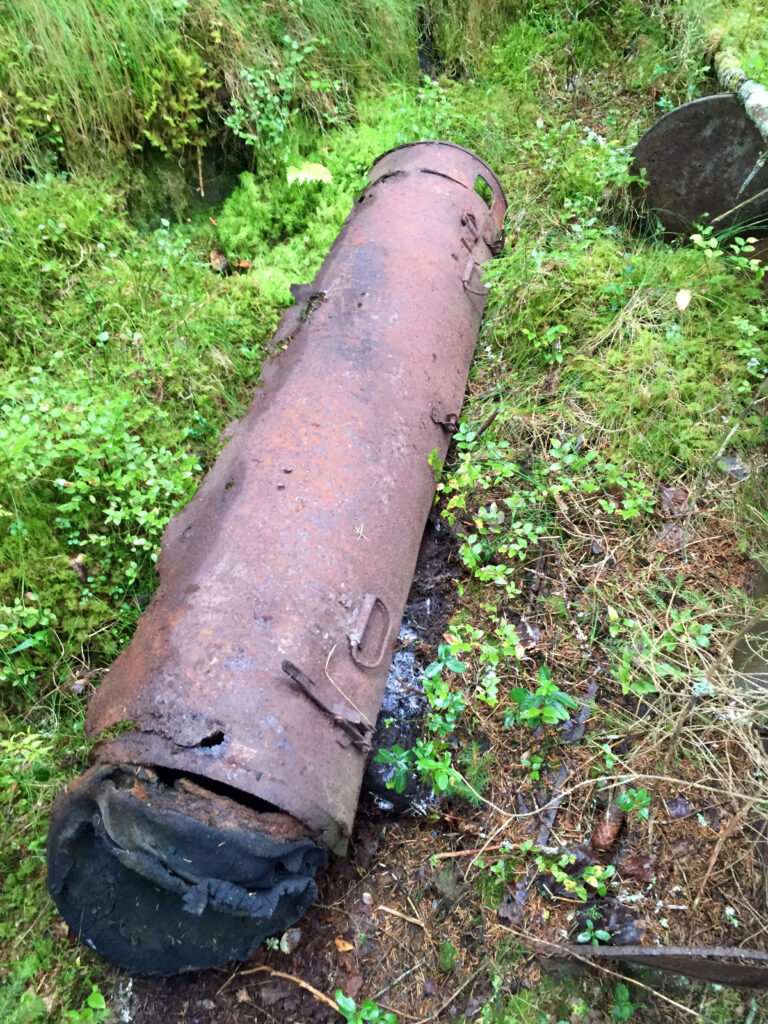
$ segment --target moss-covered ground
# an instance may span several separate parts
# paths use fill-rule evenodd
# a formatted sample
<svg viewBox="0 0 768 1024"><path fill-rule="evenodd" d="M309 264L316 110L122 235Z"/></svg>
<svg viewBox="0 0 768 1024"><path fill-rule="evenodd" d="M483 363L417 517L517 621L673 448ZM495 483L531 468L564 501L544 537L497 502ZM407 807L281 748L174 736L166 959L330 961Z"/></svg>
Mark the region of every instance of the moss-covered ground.
<svg viewBox="0 0 768 1024"><path fill-rule="evenodd" d="M488 271L489 301L459 435L442 474L438 508L455 530L465 571L457 614L437 652L423 741L399 760L446 792L434 820L399 823L418 858L402 853L409 894L427 926L423 968L382 998L401 1021L450 1018L445 1001L485 1023L704 1019L757 1023L768 1011L760 997L638 975L642 989L609 975L554 981L530 965L530 941L593 940L578 888L629 895L643 908L648 942L766 947L764 884L749 832L765 808L767 768L759 736L765 709L731 669L740 633L758 608L750 588L765 560L765 379L768 372L768 316L750 226L721 238L704 226L693 238L670 242L633 214L632 146L661 113L716 88L710 69L712 46L734 45L752 75L765 78L766 15L751 3L353 0L248 4L230 0L115 2L21 0L0 4L0 737L0 1018L10 1023L107 1020L115 1008L114 973L72 938L44 891L44 849L48 808L56 790L86 763L83 712L104 670L126 643L156 583L154 565L164 525L189 498L218 451L222 428L246 408L291 282L312 279L379 152L419 138L445 138L475 150L497 171L510 197L506 247ZM609 801L624 801L629 854L657 856L658 887L605 871L579 877L560 902L536 891L535 918L513 924L498 911L533 864L540 877L557 879L558 855L526 846L526 813L510 794L532 801L565 764L570 774L553 843L583 841ZM430 880L416 871L424 857L461 868L461 908L430 918ZM566 748L547 716L564 693L592 711L578 755ZM358 1004L414 964L405 932L400 953L354 989ZM698 823L665 832L667 799L682 795L696 805ZM689 873L669 863L670 848L692 843ZM329 992L355 974L349 963L336 976L308 979ZM312 181L288 181L303 164L322 165ZM241 1020L226 1006L205 1020ZM432 976L442 979L439 995L423 995ZM220 252L236 272L220 273Z"/></svg>

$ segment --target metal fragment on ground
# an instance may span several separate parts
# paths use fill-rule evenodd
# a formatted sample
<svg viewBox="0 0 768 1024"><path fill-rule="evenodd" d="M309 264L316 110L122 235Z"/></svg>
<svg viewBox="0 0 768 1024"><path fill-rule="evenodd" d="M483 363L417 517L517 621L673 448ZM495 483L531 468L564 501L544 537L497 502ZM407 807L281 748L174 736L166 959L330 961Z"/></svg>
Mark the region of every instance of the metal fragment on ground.
<svg viewBox="0 0 768 1024"><path fill-rule="evenodd" d="M648 947L637 944L624 946L614 945L597 946L583 945L561 948L558 952L577 959L610 960L662 970L719 984L755 988L768 988L768 952L733 947Z"/></svg>
<svg viewBox="0 0 768 1024"><path fill-rule="evenodd" d="M257 395L191 502L168 523L159 560L160 585L127 650L115 662L90 703L86 726L89 737L119 726L124 731L98 744L94 766L54 804L48 847L49 889L73 930L107 958L136 971L165 974L245 956L266 935L285 931L315 897L313 873L329 852L343 854L352 828L361 781L435 483L429 455L443 459L456 426L486 296L480 268L500 246L506 199L489 167L461 146L420 142L387 153L374 164L367 185L312 284L292 287L297 304L285 313L273 343L281 353L265 365ZM490 206L475 188L480 178L491 192Z"/></svg>
<svg viewBox="0 0 768 1024"><path fill-rule="evenodd" d="M664 115L639 141L634 153L634 171L647 170L648 186L643 193L643 201L647 209L654 210L668 234L691 233L699 223L713 223L717 230L735 225L751 226L768 221L768 170L762 137L737 98L729 93L696 99Z"/></svg>

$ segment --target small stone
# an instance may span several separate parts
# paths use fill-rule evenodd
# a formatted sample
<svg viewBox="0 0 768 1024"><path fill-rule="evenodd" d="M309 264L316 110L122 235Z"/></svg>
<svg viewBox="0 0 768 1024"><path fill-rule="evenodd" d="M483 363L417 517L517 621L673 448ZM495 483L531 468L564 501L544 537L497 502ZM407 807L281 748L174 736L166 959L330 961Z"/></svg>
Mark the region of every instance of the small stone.
<svg viewBox="0 0 768 1024"><path fill-rule="evenodd" d="M691 816L695 813L695 809L689 801L682 797L675 797L673 798L665 798L663 802L668 816L673 820L680 820Z"/></svg>
<svg viewBox="0 0 768 1024"><path fill-rule="evenodd" d="M279 948L281 952L287 955L291 954L298 945L301 939L302 933L300 928L294 928L286 931L280 939Z"/></svg>

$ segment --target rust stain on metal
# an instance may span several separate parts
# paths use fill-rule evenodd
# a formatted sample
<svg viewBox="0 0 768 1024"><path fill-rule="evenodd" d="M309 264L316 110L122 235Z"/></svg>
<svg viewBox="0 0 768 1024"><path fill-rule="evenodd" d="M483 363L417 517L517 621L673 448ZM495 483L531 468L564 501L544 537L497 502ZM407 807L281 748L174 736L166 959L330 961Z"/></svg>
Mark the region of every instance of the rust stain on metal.
<svg viewBox="0 0 768 1024"><path fill-rule="evenodd" d="M295 822L320 850L344 853L353 824L364 766L436 481L427 457L435 450L443 459L456 426L485 301L481 268L500 246L506 201L498 181L485 163L459 146L434 142L404 146L381 157L313 283L292 288L297 304L284 314L274 342L283 349L264 366L261 385L247 414L230 428L227 444L191 502L167 525L158 566L161 583L127 650L116 660L90 704L86 726L90 737L129 720L139 727L100 744L88 780L57 801L48 851L52 892L76 931L63 861L74 858L71 819L76 802L81 842L88 813L96 813L133 764L161 773L155 797L189 776L204 789L194 813L225 798ZM216 948L195 952L194 966L242 955L217 932ZM118 859L126 853L107 828L103 840ZM494 196L490 207L474 188L480 176ZM131 786L131 813L150 804ZM131 956L102 945L107 954L132 967Z"/></svg>

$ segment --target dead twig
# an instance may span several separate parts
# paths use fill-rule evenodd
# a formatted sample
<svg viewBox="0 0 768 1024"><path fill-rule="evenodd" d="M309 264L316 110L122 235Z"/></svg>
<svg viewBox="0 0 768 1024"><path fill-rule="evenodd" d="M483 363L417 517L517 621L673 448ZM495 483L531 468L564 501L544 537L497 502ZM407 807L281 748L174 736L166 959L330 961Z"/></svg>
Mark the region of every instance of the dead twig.
<svg viewBox="0 0 768 1024"><path fill-rule="evenodd" d="M451 996L448 1000L441 1005L436 1011L427 1017L415 1022L415 1024L428 1024L432 1021L437 1020L440 1016L455 1000L468 985L472 983L477 976L485 969L485 964L479 966Z"/></svg>
<svg viewBox="0 0 768 1024"><path fill-rule="evenodd" d="M419 919L406 914L394 908L392 908L382 905L375 907L375 912L381 912L395 916L405 921L416 925L426 931L426 927L423 922Z"/></svg>
<svg viewBox="0 0 768 1024"><path fill-rule="evenodd" d="M487 852L497 851L509 845L503 842L487 846L467 850L451 851L433 855L433 860L444 860L457 858L467 856L475 856Z"/></svg>
<svg viewBox="0 0 768 1024"><path fill-rule="evenodd" d="M476 436L479 437L488 429L498 416L500 411L500 407L498 407L484 422L476 432Z"/></svg>
<svg viewBox="0 0 768 1024"><path fill-rule="evenodd" d="M698 906L724 844L736 831L739 825L754 804L754 800L745 804L730 820L718 839L711 855L697 895L693 902L694 908Z"/></svg>
<svg viewBox="0 0 768 1024"><path fill-rule="evenodd" d="M389 991L407 977L423 966L426 962L426 959L422 959L421 961L402 973L386 986L372 995L372 1000L376 1001L383 995Z"/></svg>
<svg viewBox="0 0 768 1024"><path fill-rule="evenodd" d="M308 992L318 1001L328 1006L338 1013L339 1009L336 1002L302 979L288 973L276 970L265 965L262 965L233 974L217 992L217 996L221 994L234 979L258 973L267 973L271 976L290 981Z"/></svg>

